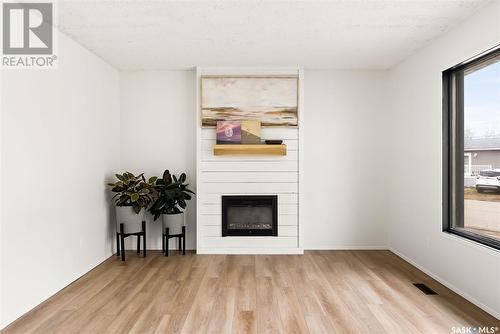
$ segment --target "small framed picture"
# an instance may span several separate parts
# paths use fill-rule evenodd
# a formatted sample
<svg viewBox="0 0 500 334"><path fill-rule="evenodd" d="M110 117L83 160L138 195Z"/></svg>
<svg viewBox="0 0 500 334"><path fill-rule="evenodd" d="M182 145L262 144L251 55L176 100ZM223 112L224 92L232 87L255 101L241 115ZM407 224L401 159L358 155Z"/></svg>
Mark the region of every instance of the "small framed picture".
<svg viewBox="0 0 500 334"><path fill-rule="evenodd" d="M241 143L244 144L260 144L261 142L261 123L260 121L250 120L242 120L241 123Z"/></svg>
<svg viewBox="0 0 500 334"><path fill-rule="evenodd" d="M217 121L217 144L241 144L241 121Z"/></svg>

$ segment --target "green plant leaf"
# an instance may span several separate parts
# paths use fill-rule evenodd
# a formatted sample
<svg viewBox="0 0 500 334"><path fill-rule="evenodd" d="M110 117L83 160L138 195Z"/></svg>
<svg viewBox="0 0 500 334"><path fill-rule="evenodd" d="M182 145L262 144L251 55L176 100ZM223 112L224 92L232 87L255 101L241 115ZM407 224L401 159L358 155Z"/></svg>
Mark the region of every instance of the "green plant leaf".
<svg viewBox="0 0 500 334"><path fill-rule="evenodd" d="M181 211L187 207L187 200L191 199L190 193L195 194L191 190L187 189L188 185L183 183L186 181L186 174L182 172L179 177L171 174L167 168L163 174L162 178L157 179L149 194L143 195L145 197L150 196L152 203L148 210L154 217L158 217L162 214L173 214L183 212ZM146 185L142 187L149 189Z"/></svg>
<svg viewBox="0 0 500 334"><path fill-rule="evenodd" d="M166 170L165 170L163 175L163 179L166 184L168 184L172 183L172 178L170 173L168 169Z"/></svg>
<svg viewBox="0 0 500 334"><path fill-rule="evenodd" d="M136 202L139 198L141 196L137 193L134 193L130 195L130 198L132 202Z"/></svg>
<svg viewBox="0 0 500 334"><path fill-rule="evenodd" d="M140 189L138 193L140 195L145 195L149 194L150 191L148 189L144 188L142 189Z"/></svg>

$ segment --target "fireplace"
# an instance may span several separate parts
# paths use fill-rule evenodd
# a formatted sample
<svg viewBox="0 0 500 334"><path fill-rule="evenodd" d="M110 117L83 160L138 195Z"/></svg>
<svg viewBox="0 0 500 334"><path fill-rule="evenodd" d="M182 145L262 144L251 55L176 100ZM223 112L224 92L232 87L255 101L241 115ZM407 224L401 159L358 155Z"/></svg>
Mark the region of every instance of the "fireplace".
<svg viewBox="0 0 500 334"><path fill-rule="evenodd" d="M278 196L274 195L268 195L264 196L256 195L251 195L247 196L222 196L222 236L278 236L277 211L277 204Z"/></svg>

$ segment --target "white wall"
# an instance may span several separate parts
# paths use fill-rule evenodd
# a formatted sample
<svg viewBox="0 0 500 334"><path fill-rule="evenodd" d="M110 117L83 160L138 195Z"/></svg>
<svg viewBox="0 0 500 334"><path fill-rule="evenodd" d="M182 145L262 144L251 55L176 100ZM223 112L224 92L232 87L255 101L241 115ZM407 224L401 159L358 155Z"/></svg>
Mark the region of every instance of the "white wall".
<svg viewBox="0 0 500 334"><path fill-rule="evenodd" d="M386 166L387 146L386 130L389 125L387 118L389 105L387 87L388 73L383 71L306 71L304 84L305 98L306 127L304 132L305 148L304 170L305 194L304 233L306 249L345 249L386 248L385 200L386 194L386 175L388 171Z"/></svg>
<svg viewBox="0 0 500 334"><path fill-rule="evenodd" d="M2 84L1 171L2 212L1 239L2 267L1 304L3 311L1 327L6 325L90 270L112 254L112 238L114 230L110 223L109 197L105 187L105 178L119 166L119 76L118 72L91 53L63 35L58 33L59 43L58 53L59 67L53 70L7 70L3 72Z"/></svg>
<svg viewBox="0 0 500 334"><path fill-rule="evenodd" d="M393 133L392 152L388 161L390 165L399 167L391 169L391 187L386 193L390 200L389 221L389 241L391 249L411 261L422 269L496 316L500 317L500 253L447 234L441 231L442 133L441 127L442 111L441 75L442 71L475 55L491 47L500 42L500 2L496 1L476 15L393 69L391 91L393 102L392 126L384 129Z"/></svg>
<svg viewBox="0 0 500 334"><path fill-rule="evenodd" d="M177 175L185 171L191 189L196 192L196 120L194 111L195 107L195 71L152 71L150 72L126 72L121 74L121 170L127 170L136 173L145 172L146 176L161 175L166 168ZM189 202L186 217L187 230L186 249L196 249L196 195L193 200ZM161 219L152 224L152 217L148 215L148 249L161 249ZM128 240L127 247L134 247L133 240ZM172 238L170 245L174 246Z"/></svg>
<svg viewBox="0 0 500 334"><path fill-rule="evenodd" d="M388 73L381 71L306 71L304 87L305 93L305 127L304 132L305 150L304 180L305 184L304 229L304 245L306 249L369 248L386 248L385 203L383 193L386 186L384 176L387 171L384 165L386 153L385 134L387 111L389 107L387 87ZM177 172L186 171L190 182L194 187L196 181L196 164L195 73L191 71L147 71L123 73L121 77L122 137L121 163L123 170L144 171L147 175L160 174L165 167ZM188 208L188 248L195 249L195 202ZM161 248L159 223L149 224L148 248Z"/></svg>

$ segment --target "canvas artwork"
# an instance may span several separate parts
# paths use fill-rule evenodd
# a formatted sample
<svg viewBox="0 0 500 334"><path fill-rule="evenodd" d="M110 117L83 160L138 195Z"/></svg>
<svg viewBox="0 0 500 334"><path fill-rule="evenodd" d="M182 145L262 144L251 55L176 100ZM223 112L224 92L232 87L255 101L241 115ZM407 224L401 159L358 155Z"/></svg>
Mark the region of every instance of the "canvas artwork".
<svg viewBox="0 0 500 334"><path fill-rule="evenodd" d="M259 121L262 126L298 126L298 120L297 114L298 108L298 76L278 77L210 77L201 77L201 122L203 127L215 126L220 120L252 120Z"/></svg>
<svg viewBox="0 0 500 334"><path fill-rule="evenodd" d="M241 140L241 121L217 121L217 144L240 144Z"/></svg>

